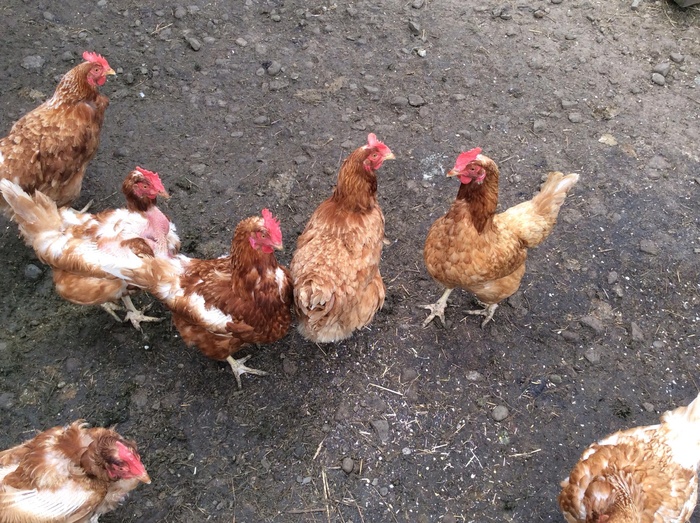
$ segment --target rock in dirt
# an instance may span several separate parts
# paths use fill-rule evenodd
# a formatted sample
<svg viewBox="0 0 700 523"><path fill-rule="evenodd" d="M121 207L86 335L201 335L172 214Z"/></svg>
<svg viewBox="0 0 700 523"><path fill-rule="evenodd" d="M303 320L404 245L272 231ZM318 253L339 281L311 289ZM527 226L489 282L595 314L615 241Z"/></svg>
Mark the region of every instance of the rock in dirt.
<svg viewBox="0 0 700 523"><path fill-rule="evenodd" d="M669 61L665 61L658 64L654 67L652 71L653 73L657 73L662 75L665 77L667 76L671 66L671 64Z"/></svg>
<svg viewBox="0 0 700 523"><path fill-rule="evenodd" d="M410 94L408 97L408 102L411 106L415 107L419 107L425 105L425 101L420 95L414 94Z"/></svg>
<svg viewBox="0 0 700 523"><path fill-rule="evenodd" d="M187 37L186 40L190 46L194 51L198 51L201 49L202 45L200 41L197 38L193 37Z"/></svg>
<svg viewBox="0 0 700 523"><path fill-rule="evenodd" d="M28 70L35 70L41 68L45 62L44 58L38 55L32 55L24 58L21 63L21 67Z"/></svg>
<svg viewBox="0 0 700 523"><path fill-rule="evenodd" d="M41 278L43 271L39 267L34 264L28 264L24 270L24 275L28 280L35 281Z"/></svg>
<svg viewBox="0 0 700 523"><path fill-rule="evenodd" d="M597 333L595 334L600 334L604 331L604 327L602 322L598 318L588 315L580 318L580 323L593 329Z"/></svg>
<svg viewBox="0 0 700 523"><path fill-rule="evenodd" d="M382 445L387 444L389 437L389 426L388 421L381 419L379 420L374 420L370 422L376 433Z"/></svg>
<svg viewBox="0 0 700 523"><path fill-rule="evenodd" d="M174 16L177 19L181 19L185 17L187 13L187 11L184 7L180 6L175 7Z"/></svg>
<svg viewBox="0 0 700 523"><path fill-rule="evenodd" d="M651 77L652 82L657 85L663 86L666 82L665 77L659 73L653 73Z"/></svg>
<svg viewBox="0 0 700 523"><path fill-rule="evenodd" d="M644 336L643 332L638 325L634 322L632 322L631 325L631 336L634 341L638 341L640 342L644 341Z"/></svg>
<svg viewBox="0 0 700 523"><path fill-rule="evenodd" d="M660 251L659 247L651 240L645 239L640 241L640 247L639 247L641 251L647 254L654 255L658 255Z"/></svg>
<svg viewBox="0 0 700 523"><path fill-rule="evenodd" d="M0 396L0 408L9 409L13 408L15 401L15 395L11 393L2 393Z"/></svg>
<svg viewBox="0 0 700 523"><path fill-rule="evenodd" d="M354 468L354 463L353 459L349 457L344 457L341 463L341 469L347 474L353 473L352 472Z"/></svg>
<svg viewBox="0 0 700 523"><path fill-rule="evenodd" d="M500 422L506 419L509 415L509 411L507 407L501 405L494 407L491 414L493 419Z"/></svg>
<svg viewBox="0 0 700 523"><path fill-rule="evenodd" d="M584 352L584 356L589 362L594 364L599 362L601 358L602 353L602 349L598 346L594 346L589 348Z"/></svg>

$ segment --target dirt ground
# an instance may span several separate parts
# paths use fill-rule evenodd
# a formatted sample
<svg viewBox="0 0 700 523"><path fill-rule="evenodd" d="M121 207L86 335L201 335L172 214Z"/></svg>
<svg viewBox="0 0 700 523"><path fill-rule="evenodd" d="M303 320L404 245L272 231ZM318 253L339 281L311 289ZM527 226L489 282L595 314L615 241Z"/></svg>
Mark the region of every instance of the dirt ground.
<svg viewBox="0 0 700 523"><path fill-rule="evenodd" d="M700 144L700 7L681 9L669 1L591 0L317 2L247 0L235 2L189 0L192 5L114 0L6 0L0 10L4 49L0 57L0 133L49 94L85 48L103 54L118 72L101 90L111 98L98 154L89 167L77 207L94 198L93 210L122 206L121 181L136 164L159 172L173 197L162 207L178 226L186 254L211 257L226 253L236 222L267 207L281 218L287 249L280 258L288 264L297 237L315 206L330 194L341 159L375 132L397 155L379 171L379 193L388 237L381 268L387 287L387 303L369 327L342 344L316 346L293 332L276 344L245 350L251 366L271 372L267 377L245 376L239 393L229 367L184 346L169 320L145 326L143 335L97 308L74 306L54 294L50 272L17 237L16 226L0 216L0 384L1 448L9 447L46 428L82 417L95 424L117 424L119 432L137 441L153 483L138 489L104 522L404 522L563 521L555 505L560 483L588 444L614 430L656 422L661 412L690 401L698 392ZM422 266L422 247L428 228L453 202L458 184L444 175L460 151L478 146L501 165L501 208L529 199L548 170L581 173L550 239L531 253L520 291L504 303L486 329L464 311L476 305L471 294L455 291L447 311L448 326L420 327L427 312L418 306L435 301L442 291ZM150 312L167 317L168 313L156 302Z"/></svg>

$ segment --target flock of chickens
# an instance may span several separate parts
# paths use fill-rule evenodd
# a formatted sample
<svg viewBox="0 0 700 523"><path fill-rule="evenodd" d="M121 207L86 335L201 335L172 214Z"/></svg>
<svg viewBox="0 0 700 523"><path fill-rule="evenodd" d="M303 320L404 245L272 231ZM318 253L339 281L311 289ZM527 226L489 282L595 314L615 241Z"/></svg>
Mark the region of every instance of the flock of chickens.
<svg viewBox="0 0 700 523"><path fill-rule="evenodd" d="M74 304L101 305L119 321L129 321L138 329L143 321L161 321L136 310L129 296L144 289L164 303L185 343L231 365L240 389L242 373L266 374L231 356L244 345L274 342L286 335L295 316L300 334L313 342L336 342L370 323L384 302L385 288L379 269L384 237L384 217L378 203L376 171L395 155L373 134L343 161L333 194L315 209L298 241L289 269L278 264L274 252L283 246L280 224L268 209L237 224L228 256L214 259L195 259L179 253L180 244L174 224L157 208L157 197L169 197L158 174L137 166L122 183L127 207L91 214L69 208L79 194L86 166L96 153L108 99L97 90L114 71L103 57L86 51L83 62L64 75L51 98L16 122L0 146L0 208L17 223L22 237L52 270L56 292ZM525 271L526 250L541 243L551 231L568 192L577 182L578 174L550 173L537 196L497 215L499 169L479 148L460 154L448 175L461 181L457 197L448 212L431 226L424 247L425 268L446 289L440 300L431 306L424 327L437 316L443 322L448 295L457 287L473 292L485 308L467 313L484 315L482 326L491 320L499 302L516 292ZM564 483L558 502L568 523L618 523L685 522L690 518L697 499L697 467L700 460L700 396L689 405L664 414L661 424L618 432L589 447ZM140 482L151 483L135 444L108 428L90 428L80 420L64 427L55 427L18 446L0 452L0 523L67 522L96 522L100 515L112 510ZM127 308L124 320L117 313L119 300Z"/></svg>

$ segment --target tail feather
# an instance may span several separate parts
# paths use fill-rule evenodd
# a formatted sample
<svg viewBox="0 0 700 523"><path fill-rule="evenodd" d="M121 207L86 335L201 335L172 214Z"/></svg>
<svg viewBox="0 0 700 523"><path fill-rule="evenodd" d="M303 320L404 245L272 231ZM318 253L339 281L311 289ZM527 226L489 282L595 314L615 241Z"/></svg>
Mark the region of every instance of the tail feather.
<svg viewBox="0 0 700 523"><path fill-rule="evenodd" d="M560 172L551 172L542 186L540 192L532 198L532 202L538 214L555 220L569 190L577 183L579 176L576 172L565 176Z"/></svg>
<svg viewBox="0 0 700 523"><path fill-rule="evenodd" d="M31 195L27 194L21 187L8 180L0 180L0 190L13 212L13 220L17 222L21 232L27 244L31 245L35 237L42 232L50 230L59 230L62 225L62 219L55 202L45 195L38 191Z"/></svg>
<svg viewBox="0 0 700 523"><path fill-rule="evenodd" d="M530 200L519 204L508 209L495 218L506 225L508 229L516 233L523 243L525 247L530 248L539 245L550 233L556 223L559 211L566 198L568 192L578 181L579 175L574 173L565 176L560 172L551 172L538 193Z"/></svg>
<svg viewBox="0 0 700 523"><path fill-rule="evenodd" d="M700 394L688 405L679 407L673 410L665 412L662 416L662 421L666 423L673 422L679 420L692 425L697 425L700 429Z"/></svg>

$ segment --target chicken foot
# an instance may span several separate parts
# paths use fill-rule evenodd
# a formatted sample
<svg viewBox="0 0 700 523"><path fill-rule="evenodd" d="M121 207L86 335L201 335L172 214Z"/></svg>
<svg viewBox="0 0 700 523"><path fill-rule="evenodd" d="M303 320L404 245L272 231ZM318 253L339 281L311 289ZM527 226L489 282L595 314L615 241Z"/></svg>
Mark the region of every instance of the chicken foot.
<svg viewBox="0 0 700 523"><path fill-rule="evenodd" d="M117 310L121 310L120 306L112 302L101 303L101 307L116 320L121 323L125 320L119 317L116 313Z"/></svg>
<svg viewBox="0 0 700 523"><path fill-rule="evenodd" d="M485 308L483 309L466 311L467 314L472 315L476 315L485 316L485 319L482 321L481 326L483 328L491 321L495 312L498 307L498 304L486 304L481 302L479 303Z"/></svg>
<svg viewBox="0 0 700 523"><path fill-rule="evenodd" d="M246 373L264 376L268 374L267 372L247 367L243 364L252 356L250 355L245 357L238 360L235 359L231 356L227 357L226 360L230 365L233 371L239 390L242 389L242 385L240 377L242 374Z"/></svg>
<svg viewBox="0 0 700 523"><path fill-rule="evenodd" d="M123 322L130 321L135 328L140 331L142 330L140 324L142 322L158 322L163 321L164 318L146 316L144 313L150 305L146 307L143 311L139 311L134 305L129 295L126 295L121 298L127 311L126 315L123 321Z"/></svg>
<svg viewBox="0 0 700 523"><path fill-rule="evenodd" d="M428 305L424 305L421 307L431 311L431 313L426 319L423 323L424 329L435 317L439 317L444 327L445 323L444 313L447 303L448 298L453 290L454 289L446 289L444 293L436 303Z"/></svg>

